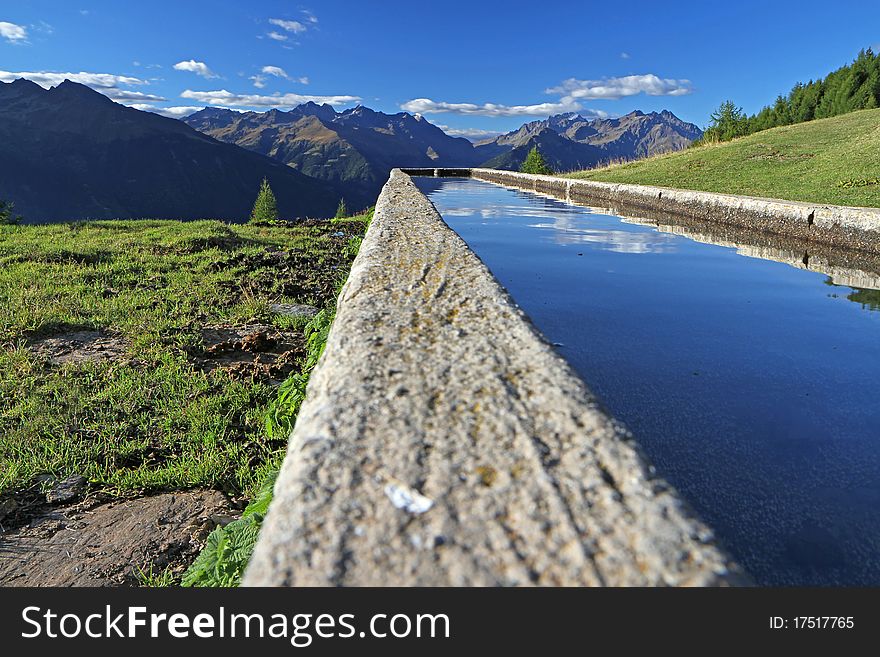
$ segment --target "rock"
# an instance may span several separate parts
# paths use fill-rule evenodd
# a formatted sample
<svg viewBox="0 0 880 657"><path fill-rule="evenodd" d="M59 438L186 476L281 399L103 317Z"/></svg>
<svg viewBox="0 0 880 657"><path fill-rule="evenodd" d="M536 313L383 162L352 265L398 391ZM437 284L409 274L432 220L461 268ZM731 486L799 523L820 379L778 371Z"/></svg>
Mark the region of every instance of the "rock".
<svg viewBox="0 0 880 657"><path fill-rule="evenodd" d="M0 501L0 522L2 522L6 517L12 513L18 508L18 504L15 499L10 498Z"/></svg>
<svg viewBox="0 0 880 657"><path fill-rule="evenodd" d="M46 497L47 502L51 504L61 503L70 501L80 496L87 489L87 480L80 475L72 475L57 483L47 492Z"/></svg>
<svg viewBox="0 0 880 657"><path fill-rule="evenodd" d="M275 304L271 304L270 309L274 312L281 315L291 317L314 317L319 311L319 309L313 306L300 304L294 304L279 303Z"/></svg>

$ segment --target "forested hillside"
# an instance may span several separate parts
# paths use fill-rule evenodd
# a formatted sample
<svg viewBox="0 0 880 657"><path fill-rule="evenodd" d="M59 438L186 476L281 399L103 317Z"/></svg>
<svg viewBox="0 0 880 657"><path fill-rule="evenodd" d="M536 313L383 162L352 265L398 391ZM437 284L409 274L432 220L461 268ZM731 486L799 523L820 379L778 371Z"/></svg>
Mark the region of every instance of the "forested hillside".
<svg viewBox="0 0 880 657"><path fill-rule="evenodd" d="M748 116L732 101L725 101L711 117L711 123L703 137L702 142L724 141L770 128L801 123L815 119L828 118L858 110L880 108L880 57L869 48L861 51L853 62L830 73L823 79L796 84L786 96L780 95L773 104L765 107L755 115Z"/></svg>

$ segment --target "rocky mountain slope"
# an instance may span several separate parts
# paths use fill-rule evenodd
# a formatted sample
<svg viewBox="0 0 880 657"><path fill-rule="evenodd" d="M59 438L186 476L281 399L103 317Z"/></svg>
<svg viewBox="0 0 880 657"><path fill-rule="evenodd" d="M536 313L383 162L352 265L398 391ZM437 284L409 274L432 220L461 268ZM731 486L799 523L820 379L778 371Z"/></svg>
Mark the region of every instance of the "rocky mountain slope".
<svg viewBox="0 0 880 657"><path fill-rule="evenodd" d="M341 192L329 183L310 178L270 158L209 137L176 120L122 106L83 85L67 81L47 90L32 82L22 79L0 85L0 198L14 202L16 212L30 222L47 222L91 218L210 218L246 220L263 176L268 178L276 196L282 217L332 215Z"/></svg>
<svg viewBox="0 0 880 657"><path fill-rule="evenodd" d="M393 166L484 166L517 170L533 146L537 146L551 167L559 171L588 168L609 160L638 158L683 148L702 134L697 126L682 121L668 111L646 114L636 111L619 118L588 120L575 113L553 116L546 120L527 123L517 130L476 144L462 138L451 137L422 117L404 112L389 115L361 106L338 113L330 106L307 103L288 111L244 112L208 107L183 119L188 125L213 137L273 157L303 173L342 186L350 206L366 206L374 201Z"/></svg>
<svg viewBox="0 0 880 657"><path fill-rule="evenodd" d="M683 121L670 112L665 111L646 113L635 111L618 118L596 119L589 120L575 113L557 115L544 120L527 123L517 130L477 144L474 149L486 156L486 166L492 168L517 169L531 148L537 146L551 167L558 171L589 168L601 163L617 160L630 160L683 149L703 134L698 126Z"/></svg>
<svg viewBox="0 0 880 657"><path fill-rule="evenodd" d="M305 174L342 186L349 207L362 207L374 202L391 169L395 167L454 166L472 166L479 163L472 144L467 139L451 137L423 118L403 112L389 115L361 106L338 113L331 107L310 102L288 111L242 112L216 108L206 108L183 119L188 125L213 137L272 157Z"/></svg>

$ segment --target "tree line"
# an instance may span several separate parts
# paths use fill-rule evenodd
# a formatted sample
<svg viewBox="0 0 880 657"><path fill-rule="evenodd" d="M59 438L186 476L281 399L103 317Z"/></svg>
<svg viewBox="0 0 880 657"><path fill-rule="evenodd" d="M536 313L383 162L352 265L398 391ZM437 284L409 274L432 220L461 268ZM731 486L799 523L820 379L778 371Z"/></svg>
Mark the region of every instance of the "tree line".
<svg viewBox="0 0 880 657"><path fill-rule="evenodd" d="M858 110L880 107L880 57L869 48L861 51L853 62L830 73L824 78L806 83L797 83L786 96L779 95L775 102L751 116L747 115L730 100L725 101L710 117L710 123L703 136L696 144L728 140L770 128L835 116Z"/></svg>

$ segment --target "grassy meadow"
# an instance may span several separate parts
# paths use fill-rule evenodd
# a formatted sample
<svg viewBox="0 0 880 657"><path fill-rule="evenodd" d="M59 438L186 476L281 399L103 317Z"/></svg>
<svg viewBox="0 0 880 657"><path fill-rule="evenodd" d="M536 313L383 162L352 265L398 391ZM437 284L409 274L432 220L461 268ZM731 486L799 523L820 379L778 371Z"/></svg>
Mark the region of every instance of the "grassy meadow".
<svg viewBox="0 0 880 657"><path fill-rule="evenodd" d="M827 204L870 207L880 207L880 109L872 109L762 131L726 142L697 146L673 153L627 163L565 174L570 177L608 182L640 184Z"/></svg>
<svg viewBox="0 0 880 657"><path fill-rule="evenodd" d="M73 474L87 478L90 488L120 495L208 486L234 496L251 497L280 462L287 438L266 431L266 411L278 396L278 382L261 372L271 370L258 353L247 367L204 367L211 360L204 344L206 327L264 326L294 336L285 354L287 370L300 373L308 358L307 317L290 317L271 311L272 303L308 304L320 309L332 306L359 245L368 215L343 220L231 225L215 221L103 221L34 226L0 226L0 438L0 501ZM55 362L40 348L45 342L88 331L98 332L111 347L103 359Z"/></svg>

